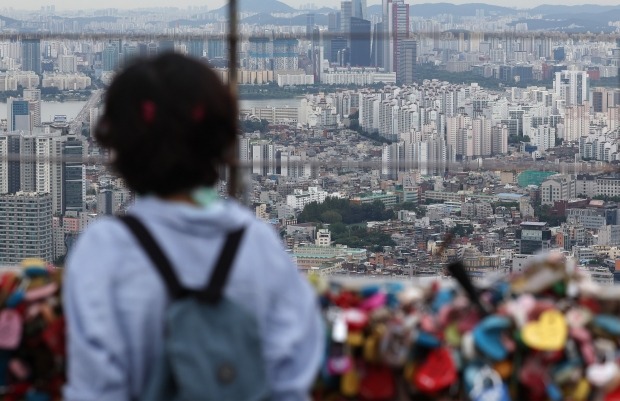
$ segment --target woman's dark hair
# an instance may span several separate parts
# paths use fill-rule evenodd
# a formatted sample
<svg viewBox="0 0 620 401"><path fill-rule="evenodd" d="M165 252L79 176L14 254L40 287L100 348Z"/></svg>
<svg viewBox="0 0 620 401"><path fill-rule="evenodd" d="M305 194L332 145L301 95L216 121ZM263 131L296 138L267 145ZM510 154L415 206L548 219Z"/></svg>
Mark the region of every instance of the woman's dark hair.
<svg viewBox="0 0 620 401"><path fill-rule="evenodd" d="M200 61L177 54L170 53L153 58L136 61L121 72L113 81L106 95L104 113L97 126L95 138L100 145L112 151L112 166L126 181L129 187L141 194L152 193L165 196L193 189L199 186L213 186L218 178L218 171L221 166L236 166L237 107L231 93L214 72Z"/></svg>

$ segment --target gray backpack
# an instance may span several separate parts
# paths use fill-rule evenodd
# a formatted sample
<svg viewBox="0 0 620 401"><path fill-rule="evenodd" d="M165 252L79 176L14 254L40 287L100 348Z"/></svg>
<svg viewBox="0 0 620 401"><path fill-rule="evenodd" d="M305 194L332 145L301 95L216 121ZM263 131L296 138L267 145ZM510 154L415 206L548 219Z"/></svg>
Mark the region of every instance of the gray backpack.
<svg viewBox="0 0 620 401"><path fill-rule="evenodd" d="M258 326L255 318L241 307L222 295L239 244L244 232L243 228L229 234L209 281L204 289L194 290L183 288L177 278L169 261L146 228L139 220L132 216L125 216L121 219L133 233L149 256L166 284L171 299L164 316L164 347L161 359L157 361L144 393L139 398L144 401L178 400L249 401L261 401L270 398Z"/></svg>

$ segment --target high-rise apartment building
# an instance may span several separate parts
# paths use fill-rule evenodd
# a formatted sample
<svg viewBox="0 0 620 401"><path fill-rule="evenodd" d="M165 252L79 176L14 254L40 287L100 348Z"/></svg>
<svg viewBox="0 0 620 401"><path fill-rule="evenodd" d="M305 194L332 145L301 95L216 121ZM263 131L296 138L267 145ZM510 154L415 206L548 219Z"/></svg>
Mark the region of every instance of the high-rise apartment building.
<svg viewBox="0 0 620 401"><path fill-rule="evenodd" d="M24 100L28 101L29 105L29 109L31 118L31 127L42 127L41 112L41 89L24 89L23 94Z"/></svg>
<svg viewBox="0 0 620 401"><path fill-rule="evenodd" d="M256 71L271 70L271 61L273 54L273 45L269 38L264 36L254 36L249 38L248 61L247 69Z"/></svg>
<svg viewBox="0 0 620 401"><path fill-rule="evenodd" d="M40 39L23 39L21 43L22 71L33 71L37 74L41 74L41 50Z"/></svg>
<svg viewBox="0 0 620 401"><path fill-rule="evenodd" d="M52 210L55 215L60 215L68 211L83 211L85 196L85 172L82 157L84 153L84 144L77 136L62 136L58 133L43 133L31 134L13 132L0 136L0 157L5 161L8 155L15 157L19 156L23 158L21 162L4 161L6 169L0 169L0 190L7 193L25 192L48 193L52 195Z"/></svg>
<svg viewBox="0 0 620 401"><path fill-rule="evenodd" d="M67 73L73 73L77 72L77 60L76 56L72 55L60 55L58 58L58 68L60 72Z"/></svg>
<svg viewBox="0 0 620 401"><path fill-rule="evenodd" d="M297 70L299 66L299 59L298 40L294 38L276 38L273 42L273 68L275 71L290 70Z"/></svg>
<svg viewBox="0 0 620 401"><path fill-rule="evenodd" d="M566 106L571 106L582 105L588 101L589 91L589 78L586 71L581 71L565 70L560 72L555 73L554 87L557 98L564 101Z"/></svg>
<svg viewBox="0 0 620 401"><path fill-rule="evenodd" d="M0 238L0 265L5 266L15 265L25 258L40 258L51 262L53 254L52 227L52 198L51 194L19 192L15 194L0 194Z"/></svg>

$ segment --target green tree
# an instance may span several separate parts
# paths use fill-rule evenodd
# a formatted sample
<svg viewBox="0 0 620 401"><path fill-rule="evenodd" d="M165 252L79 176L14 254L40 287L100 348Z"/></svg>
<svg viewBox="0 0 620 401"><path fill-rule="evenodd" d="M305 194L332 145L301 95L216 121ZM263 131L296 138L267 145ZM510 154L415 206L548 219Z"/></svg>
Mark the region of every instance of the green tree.
<svg viewBox="0 0 620 401"><path fill-rule="evenodd" d="M341 223L342 221L342 215L336 211L330 210L323 212L320 217L322 222L329 224Z"/></svg>

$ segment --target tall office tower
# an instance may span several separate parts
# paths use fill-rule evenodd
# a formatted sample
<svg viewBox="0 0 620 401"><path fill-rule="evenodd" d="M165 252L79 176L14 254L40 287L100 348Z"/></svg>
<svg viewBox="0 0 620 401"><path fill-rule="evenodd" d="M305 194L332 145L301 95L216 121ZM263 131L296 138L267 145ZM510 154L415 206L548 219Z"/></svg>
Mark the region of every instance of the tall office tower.
<svg viewBox="0 0 620 401"><path fill-rule="evenodd" d="M41 74L41 48L39 39L23 39L21 43L22 69L24 71L33 71L37 74Z"/></svg>
<svg viewBox="0 0 620 401"><path fill-rule="evenodd" d="M85 175L85 166L82 159L85 153L84 143L76 137L69 137L62 144L62 153L63 157L62 170L61 213L64 214L69 211L81 212L85 210L85 198L86 194Z"/></svg>
<svg viewBox="0 0 620 401"><path fill-rule="evenodd" d="M249 38L248 63L248 69L258 71L268 70L271 69L271 65L270 61L272 57L273 53L271 41L268 37L260 36L254 36Z"/></svg>
<svg viewBox="0 0 620 401"><path fill-rule="evenodd" d="M383 67L383 49L386 44L384 40L385 31L383 22L375 23L372 35L371 54L371 65L374 67Z"/></svg>
<svg viewBox="0 0 620 401"><path fill-rule="evenodd" d="M193 57L198 58L202 58L204 54L204 40L199 38L192 38L194 39L190 39L188 49L188 54Z"/></svg>
<svg viewBox="0 0 620 401"><path fill-rule="evenodd" d="M324 53L328 61L333 62L332 53L332 41L335 37L333 36L340 32L341 22L341 13L339 12L328 13L328 31L326 37L324 37L323 43Z"/></svg>
<svg viewBox="0 0 620 401"><path fill-rule="evenodd" d="M370 66L371 36L371 22L360 18L352 17L350 20L350 65L356 67L363 67Z"/></svg>
<svg viewBox="0 0 620 401"><path fill-rule="evenodd" d="M414 81L414 70L417 58L417 42L412 39L406 39L399 42L399 57L398 68L396 77L397 83L411 85Z"/></svg>
<svg viewBox="0 0 620 401"><path fill-rule="evenodd" d="M328 14L328 32L332 33L336 32L340 32L341 24L341 13L339 12L332 12Z"/></svg>
<svg viewBox="0 0 620 401"><path fill-rule="evenodd" d="M338 62L338 54L339 54L348 49L348 40L344 37L336 37L331 39L330 44L330 48L331 52L328 55L328 60L331 62Z"/></svg>
<svg viewBox="0 0 620 401"><path fill-rule="evenodd" d="M146 56L149 57L153 57L157 55L159 51L158 46L158 44L154 42L151 42L146 45Z"/></svg>
<svg viewBox="0 0 620 401"><path fill-rule="evenodd" d="M25 258L40 258L47 261L51 261L53 248L52 235L52 198L50 194L19 192L15 194L0 194L0 237L4 240L0 241L0 265L5 266L15 265Z"/></svg>
<svg viewBox="0 0 620 401"><path fill-rule="evenodd" d="M341 1L341 27L340 31L344 33L348 37L350 32L351 24L351 17L353 16L352 3L351 1Z"/></svg>
<svg viewBox="0 0 620 401"><path fill-rule="evenodd" d="M10 97L7 101L7 114L8 132L19 131L30 132L32 128L29 102L21 98L14 98Z"/></svg>
<svg viewBox="0 0 620 401"><path fill-rule="evenodd" d="M367 1L365 0L352 0L352 17L360 18L361 19L365 19L367 16Z"/></svg>
<svg viewBox="0 0 620 401"><path fill-rule="evenodd" d="M139 43L138 46L138 53L141 58L147 57L147 44L145 43Z"/></svg>
<svg viewBox="0 0 620 401"><path fill-rule="evenodd" d="M41 116L41 89L24 89L23 95L24 100L28 101L29 105L29 109L31 118L31 127L42 127Z"/></svg>
<svg viewBox="0 0 620 401"><path fill-rule="evenodd" d="M310 13L306 15L306 39L308 40L312 40L312 35L315 25L315 15L314 13Z"/></svg>
<svg viewBox="0 0 620 401"><path fill-rule="evenodd" d="M117 69L120 65L120 55L116 46L112 43L108 43L105 47L102 53L102 65L103 71L113 71Z"/></svg>
<svg viewBox="0 0 620 401"><path fill-rule="evenodd" d="M175 42L176 41L167 39L165 40L159 40L158 53L174 52L175 48Z"/></svg>
<svg viewBox="0 0 620 401"><path fill-rule="evenodd" d="M211 37L207 39L207 55L208 59L225 58L225 40L222 38Z"/></svg>
<svg viewBox="0 0 620 401"><path fill-rule="evenodd" d="M398 72L398 60L399 42L409 38L409 5L404 3L404 0L383 0L383 28L384 32L383 47L383 67L388 72Z"/></svg>
<svg viewBox="0 0 620 401"><path fill-rule="evenodd" d="M322 40L321 35L319 28L315 26L313 30L311 45L311 58L313 69L314 82L320 82L321 73L322 67L322 62L324 58L324 50L321 45Z"/></svg>
<svg viewBox="0 0 620 401"><path fill-rule="evenodd" d="M288 70L297 70L299 65L298 62L299 55L298 44L298 40L294 38L276 38L273 42L273 51L274 63L273 68L275 71Z"/></svg>
<svg viewBox="0 0 620 401"><path fill-rule="evenodd" d="M58 67L60 72L69 73L73 73L77 72L77 60L76 56L72 55L62 55L58 57Z"/></svg>
<svg viewBox="0 0 620 401"><path fill-rule="evenodd" d="M133 44L126 43L123 47L122 55L123 65L127 66L128 65L134 60L140 56L140 50L137 44L133 43Z"/></svg>
<svg viewBox="0 0 620 401"><path fill-rule="evenodd" d="M557 99L564 100L566 106L582 105L588 101L589 91L589 78L586 71L579 71L566 70L555 73L554 87Z"/></svg>

